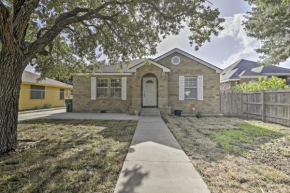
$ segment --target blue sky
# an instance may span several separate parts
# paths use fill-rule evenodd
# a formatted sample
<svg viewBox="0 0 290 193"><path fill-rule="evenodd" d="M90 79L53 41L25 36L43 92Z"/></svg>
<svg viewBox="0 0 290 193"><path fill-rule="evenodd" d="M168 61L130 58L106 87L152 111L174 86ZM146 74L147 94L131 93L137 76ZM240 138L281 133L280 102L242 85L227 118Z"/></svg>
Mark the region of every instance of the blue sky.
<svg viewBox="0 0 290 193"><path fill-rule="evenodd" d="M244 20L244 16L246 12L251 10L251 6L243 0L210 0L212 3L214 8L218 8L221 13L221 17L224 17L226 20L224 24L225 29L220 33L218 37L214 36L211 38L211 42L207 42L197 51L194 50L194 45L192 48L189 44L189 40L188 39L190 32L188 28L182 30L179 35L175 36L170 36L165 39L158 45L156 57L174 48L178 48L183 50L212 64L217 66L223 68L241 59L246 59L256 61L259 59L259 55L253 50L259 47L260 45L259 41L255 39L247 37L242 25L242 21ZM290 68L290 60L280 65L283 67ZM33 72L35 70L30 66L25 69Z"/></svg>

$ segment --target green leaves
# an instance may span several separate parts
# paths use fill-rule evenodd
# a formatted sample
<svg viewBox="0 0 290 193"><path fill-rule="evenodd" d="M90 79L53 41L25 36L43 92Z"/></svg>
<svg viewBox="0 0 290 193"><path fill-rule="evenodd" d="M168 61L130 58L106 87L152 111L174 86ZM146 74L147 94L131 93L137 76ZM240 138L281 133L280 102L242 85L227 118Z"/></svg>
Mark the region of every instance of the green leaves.
<svg viewBox="0 0 290 193"><path fill-rule="evenodd" d="M156 48L161 39L166 37L172 34L177 35L187 24L191 32L188 43L198 49L204 42L209 41L212 35L218 35L218 32L223 29L220 24L225 20L219 17L220 13L218 9L213 9L207 1L203 0L182 0L178 1L174 0L76 0L72 1L64 0L50 1L52 0L15 1L5 0L3 6L12 16L17 18L17 26L12 22L13 29L17 36L8 33L9 37L15 42L20 42L12 49L19 50L23 50L25 57L23 61L24 65L28 63L35 66L37 71L42 73L42 79L46 76L54 77L53 72L57 70L56 75L60 70L64 75L76 71L71 69L74 67L79 70L83 70L86 65L93 65L100 60L106 59L109 64L116 64L134 59L156 54ZM0 49L11 44L2 45L1 40ZM0 40L1 38L1 27L0 29ZM65 69L69 71L64 74ZM33 6L28 3L33 3ZM18 25L22 27L17 28Z"/></svg>
<svg viewBox="0 0 290 193"><path fill-rule="evenodd" d="M286 89L290 88L289 85L286 85L286 80L284 79L278 78L274 76L271 79L263 78L260 77L258 82L252 82L240 84L236 84L232 89L237 90L248 91L252 91L252 92L256 91L267 90Z"/></svg>
<svg viewBox="0 0 290 193"><path fill-rule="evenodd" d="M289 29L290 23L290 0L274 0L276 1L268 0L248 0L253 6L252 10L247 17L248 20L244 23L248 36L256 38L261 40L262 46L255 51L264 55L260 56L262 65L269 65L278 64L287 60L290 56L290 33Z"/></svg>

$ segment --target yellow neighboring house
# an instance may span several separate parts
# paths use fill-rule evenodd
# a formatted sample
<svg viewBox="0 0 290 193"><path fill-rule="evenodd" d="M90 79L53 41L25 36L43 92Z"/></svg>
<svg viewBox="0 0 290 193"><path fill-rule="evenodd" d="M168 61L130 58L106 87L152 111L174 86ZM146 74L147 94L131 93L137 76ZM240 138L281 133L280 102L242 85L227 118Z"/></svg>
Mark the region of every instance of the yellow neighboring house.
<svg viewBox="0 0 290 193"><path fill-rule="evenodd" d="M59 107L65 106L65 102L64 100L68 98L72 98L72 92L73 86L69 85L62 82L47 78L41 81L38 81L39 75L26 71L22 75L22 81L20 94L19 105L19 110L27 110L44 108Z"/></svg>

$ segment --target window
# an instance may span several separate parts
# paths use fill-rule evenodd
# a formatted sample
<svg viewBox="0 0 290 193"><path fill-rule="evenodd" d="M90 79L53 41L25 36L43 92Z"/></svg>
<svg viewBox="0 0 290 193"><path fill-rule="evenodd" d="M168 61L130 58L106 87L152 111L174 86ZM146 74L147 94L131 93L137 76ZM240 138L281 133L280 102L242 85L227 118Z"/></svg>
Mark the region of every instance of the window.
<svg viewBox="0 0 290 193"><path fill-rule="evenodd" d="M197 98L197 77L185 77L185 99L193 99Z"/></svg>
<svg viewBox="0 0 290 193"><path fill-rule="evenodd" d="M60 89L60 100L64 100L65 92L65 90L64 89Z"/></svg>
<svg viewBox="0 0 290 193"><path fill-rule="evenodd" d="M116 98L121 98L121 87L122 87L121 83L121 79L111 79L111 97Z"/></svg>
<svg viewBox="0 0 290 193"><path fill-rule="evenodd" d="M176 65L180 64L181 59L177 56L174 56L174 58L173 56L171 60L172 64Z"/></svg>
<svg viewBox="0 0 290 193"><path fill-rule="evenodd" d="M46 87L42 86L31 85L30 98L31 99L45 99L45 88Z"/></svg>
<svg viewBox="0 0 290 193"><path fill-rule="evenodd" d="M97 79L97 97L108 97L108 79Z"/></svg>

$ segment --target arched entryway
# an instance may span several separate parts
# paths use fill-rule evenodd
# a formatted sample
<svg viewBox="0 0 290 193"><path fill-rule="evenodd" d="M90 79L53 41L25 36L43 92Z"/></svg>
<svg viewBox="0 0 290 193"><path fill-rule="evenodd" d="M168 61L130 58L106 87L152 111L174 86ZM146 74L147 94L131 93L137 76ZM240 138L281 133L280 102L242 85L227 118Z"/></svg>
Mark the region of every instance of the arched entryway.
<svg viewBox="0 0 290 193"><path fill-rule="evenodd" d="M151 73L147 73L149 74L145 74L142 79L142 107L158 107L158 81L157 76Z"/></svg>

